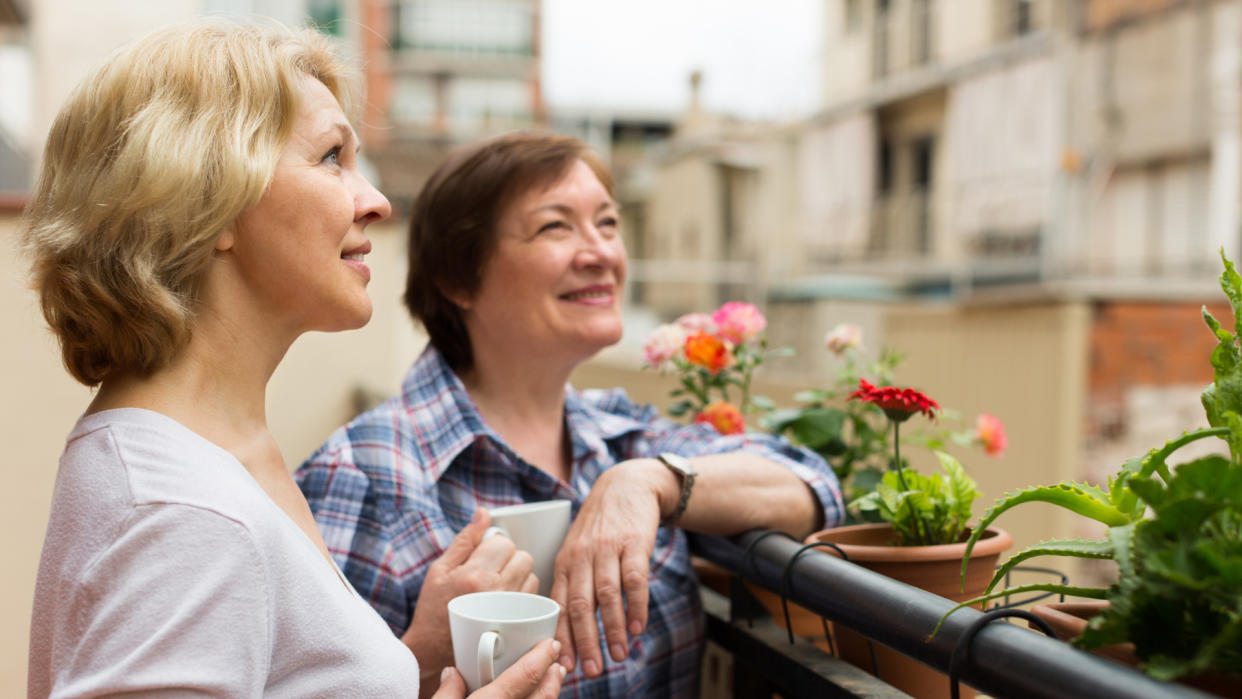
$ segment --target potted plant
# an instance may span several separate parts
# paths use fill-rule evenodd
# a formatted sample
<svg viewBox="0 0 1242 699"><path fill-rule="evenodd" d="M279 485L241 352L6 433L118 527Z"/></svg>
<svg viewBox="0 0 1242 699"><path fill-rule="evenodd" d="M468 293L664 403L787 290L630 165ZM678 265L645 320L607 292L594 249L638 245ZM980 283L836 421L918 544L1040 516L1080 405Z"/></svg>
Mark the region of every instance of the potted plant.
<svg viewBox="0 0 1242 699"><path fill-rule="evenodd" d="M874 489L851 502L850 508L877 515L882 523L860 524L825 530L809 536L807 542L830 542L839 548L852 562L911 585L961 601L982 592L1001 553L1012 545L1012 538L1003 530L992 528L975 537L967 526L979 491L958 460L943 450L934 450L942 471L926 476L907 466L901 455L901 426L919 413L934 420L940 405L915 389L873 385L862 378L850 399L876 406L887 418L892 430L893 468L884 473ZM949 686L943 675L885 646L874 647L874 656L864 638L839 626L834 630L841 657L877 675L897 688L919 696L947 696ZM966 554L967 537L980 542L969 555L968 578L973 589L957 590L958 564Z"/></svg>
<svg viewBox="0 0 1242 699"><path fill-rule="evenodd" d="M1045 591L1106 601L1072 641L1081 648L1117 650L1117 644L1130 643L1141 670L1164 681L1208 675L1231 695L1242 695L1242 344L1242 278L1222 252L1224 270L1219 281L1233 308L1235 331L1227 332L1205 308L1202 315L1218 342L1210 357L1215 379L1201 394L1208 426L1184 433L1141 457L1129 460L1108 479L1108 490L1069 481L1008 494L983 515L979 527L987 527L1008 509L1029 502L1048 502L1107 525L1106 538L1047 541L1017 553L998 569L984 593L962 603L967 605L1026 591ZM1017 564L1041 556L1065 556L1115 560L1118 579L1106 589L1053 584L1037 584L997 589L1007 572ZM1229 455L1210 455L1173 466L1170 461L1180 449L1200 439L1223 439ZM973 535L965 548L973 550L979 538Z"/></svg>

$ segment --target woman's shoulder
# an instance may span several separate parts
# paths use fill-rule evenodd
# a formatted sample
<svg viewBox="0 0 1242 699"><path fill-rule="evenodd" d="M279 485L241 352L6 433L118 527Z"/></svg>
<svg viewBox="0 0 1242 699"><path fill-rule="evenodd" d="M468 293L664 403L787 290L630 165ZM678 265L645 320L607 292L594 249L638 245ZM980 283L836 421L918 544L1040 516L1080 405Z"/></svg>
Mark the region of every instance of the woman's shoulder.
<svg viewBox="0 0 1242 699"><path fill-rule="evenodd" d="M249 472L232 454L168 416L136 407L104 411L83 417L71 433L61 460L57 491L71 492L84 488L97 494L110 493L115 500L104 499L104 504L125 507L142 507L156 505L184 505L236 520L244 520L248 511L269 501Z"/></svg>

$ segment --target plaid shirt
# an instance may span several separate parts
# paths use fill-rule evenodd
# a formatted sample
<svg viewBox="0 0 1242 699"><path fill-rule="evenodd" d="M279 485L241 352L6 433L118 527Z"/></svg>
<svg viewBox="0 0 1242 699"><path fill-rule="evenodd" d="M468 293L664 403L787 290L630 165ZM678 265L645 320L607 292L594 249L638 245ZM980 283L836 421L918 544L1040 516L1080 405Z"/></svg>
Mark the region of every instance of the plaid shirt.
<svg viewBox="0 0 1242 699"><path fill-rule="evenodd" d="M520 458L483 420L461 382L434 348L428 348L404 378L403 392L338 429L295 473L335 560L363 598L373 605L397 635L408 629L427 569L471 518L477 506L493 507L559 498L572 499L574 515L602 471L622 461L671 451L688 457L739 450L756 452L787 466L813 488L830 525L840 520L843 510L838 484L829 467L816 455L766 435L722 436L706 425L679 425L660 417L654 407L635 405L621 390L577 392L566 387L565 413L572 451L571 483L561 482ZM566 677L562 697L696 696L705 625L685 534L677 528L659 528L649 573L650 604L648 626L641 636L631 639L630 657L615 664L605 649L603 675L589 680L578 669Z"/></svg>

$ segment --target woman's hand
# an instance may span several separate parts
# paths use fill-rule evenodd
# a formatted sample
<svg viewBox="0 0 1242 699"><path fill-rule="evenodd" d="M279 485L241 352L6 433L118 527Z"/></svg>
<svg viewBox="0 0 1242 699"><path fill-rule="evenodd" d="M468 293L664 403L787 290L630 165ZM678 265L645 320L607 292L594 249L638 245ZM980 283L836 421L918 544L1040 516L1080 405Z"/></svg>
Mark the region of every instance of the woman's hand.
<svg viewBox="0 0 1242 699"><path fill-rule="evenodd" d="M562 645L553 639L547 639L538 644L492 682L468 696L477 699L519 699L527 697L534 699L552 699L558 696L567 671L565 667L555 663ZM460 699L465 696L466 685L460 674L451 665L444 668L440 676L439 689L431 699Z"/></svg>
<svg viewBox="0 0 1242 699"><path fill-rule="evenodd" d="M419 595L413 619L402 640L412 650L420 665L422 696L429 696L436 687L440 670L454 664L447 609L447 602L458 595L491 590L513 590L534 593L538 591L538 579L532 574L533 560L527 552L518 550L507 537L493 536L482 542L483 535L491 523L490 515L485 508L478 508L470 523L460 531L440 557L430 565Z"/></svg>
<svg viewBox="0 0 1242 699"><path fill-rule="evenodd" d="M551 597L562 606L556 637L563 645L561 665L573 669L576 653L588 678L601 674L603 667L595 613L598 607L610 655L618 663L628 656L629 636L641 634L647 624L649 564L662 511L672 511L681 488L675 475L655 459L633 459L618 464L602 473L586 498L557 557Z"/></svg>

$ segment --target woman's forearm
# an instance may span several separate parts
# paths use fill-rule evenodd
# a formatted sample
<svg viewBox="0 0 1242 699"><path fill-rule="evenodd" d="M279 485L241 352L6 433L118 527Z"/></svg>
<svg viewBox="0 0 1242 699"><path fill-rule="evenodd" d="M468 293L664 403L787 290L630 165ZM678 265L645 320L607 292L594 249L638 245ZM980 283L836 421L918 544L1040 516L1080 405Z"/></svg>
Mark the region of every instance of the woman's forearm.
<svg viewBox="0 0 1242 699"><path fill-rule="evenodd" d="M823 525L823 511L811 487L789 469L760 455L746 452L732 453L694 457L689 459L698 473L686 509L677 524L684 529L706 534L730 535L756 528L777 529L802 538ZM657 492L662 516L668 516L675 510L680 496L680 479L656 459L648 466L650 481Z"/></svg>

